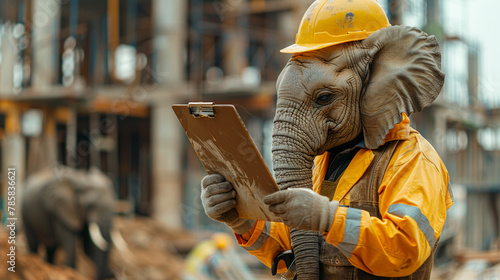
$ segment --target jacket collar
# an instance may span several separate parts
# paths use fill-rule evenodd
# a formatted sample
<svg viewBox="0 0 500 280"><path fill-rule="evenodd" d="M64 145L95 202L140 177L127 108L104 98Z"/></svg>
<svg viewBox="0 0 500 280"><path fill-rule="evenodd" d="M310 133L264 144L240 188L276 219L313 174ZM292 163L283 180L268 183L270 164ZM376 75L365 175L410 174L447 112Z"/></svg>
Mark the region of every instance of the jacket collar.
<svg viewBox="0 0 500 280"><path fill-rule="evenodd" d="M347 189L340 191L336 194L337 198L341 197L347 193L354 184L364 173L373 160L374 154L370 149L366 149L363 139L362 141L353 146L361 148L354 157L346 170L350 170L350 172L345 173L341 178L342 182L338 184L347 186ZM329 152L325 152L325 153L316 157L315 160L313 176L313 190L319 193L321 192L321 186L327 172L330 154ZM389 131L384 140L386 142L397 140L408 140L410 135L411 128L409 119L406 114L402 113L403 120Z"/></svg>
<svg viewBox="0 0 500 280"><path fill-rule="evenodd" d="M390 129L386 136L384 140L384 143L391 141L398 140L408 140L410 136L410 121L406 114L402 112L402 121L394 126L394 128Z"/></svg>

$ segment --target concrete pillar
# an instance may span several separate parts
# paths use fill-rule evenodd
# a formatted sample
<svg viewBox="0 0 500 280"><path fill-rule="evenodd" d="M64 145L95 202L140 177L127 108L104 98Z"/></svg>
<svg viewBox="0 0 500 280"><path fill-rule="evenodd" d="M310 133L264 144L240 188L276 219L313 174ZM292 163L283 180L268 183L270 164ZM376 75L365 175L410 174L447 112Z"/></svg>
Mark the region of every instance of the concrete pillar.
<svg viewBox="0 0 500 280"><path fill-rule="evenodd" d="M423 124L429 126L433 126L433 134L429 142L433 145L435 149L442 158L446 158L446 139L447 125L448 115L447 110L438 107L434 107L434 113L430 115L435 117L433 119L429 119Z"/></svg>
<svg viewBox="0 0 500 280"><path fill-rule="evenodd" d="M224 56L225 56L224 63L224 75L227 76L234 75L239 76L244 68L248 66L248 60L246 54L248 44L248 40L247 36L244 31L236 26L233 26L231 30L227 33L228 37L225 41Z"/></svg>
<svg viewBox="0 0 500 280"><path fill-rule="evenodd" d="M4 26L4 30L2 38L1 51L0 75L0 95L10 95L13 91L13 83L14 67L18 51L17 45L17 41L13 35L13 27L11 23L7 22Z"/></svg>
<svg viewBox="0 0 500 280"><path fill-rule="evenodd" d="M61 0L32 0L32 23L33 37L32 52L33 56L32 75L33 79L32 84L35 91L40 92L44 92L48 90L50 86L56 82L57 74L60 70L58 64L59 28L61 4Z"/></svg>
<svg viewBox="0 0 500 280"><path fill-rule="evenodd" d="M469 102L469 106L476 108L480 107L481 105L479 98L479 53L477 47L469 47L468 60L468 84Z"/></svg>
<svg viewBox="0 0 500 280"><path fill-rule="evenodd" d="M224 53L225 57L223 66L225 72L225 76L235 75L240 76L243 69L249 65L247 54L249 41L249 16L246 14L242 14L238 13L239 5L244 5L244 1L225 0L221 10L220 9L219 17L230 29L226 31L226 36Z"/></svg>
<svg viewBox="0 0 500 280"><path fill-rule="evenodd" d="M3 176L1 180L3 188L2 189L2 198L4 201L5 209L1 210L7 210L7 200L8 180L7 173L9 168L15 170L15 183L16 187L15 198L15 217L17 217L17 226L21 221L21 208L24 178L25 176L25 143L24 139L21 135L20 126L20 109L14 104L12 104L6 115L6 130L2 145L3 150L2 163L3 170L2 171ZM6 218L13 218L5 211L4 220L3 222L6 222Z"/></svg>
<svg viewBox="0 0 500 280"><path fill-rule="evenodd" d="M183 228L182 219L183 215L182 206L183 175L182 171L183 163L183 133L176 117L171 108L172 104L177 101L174 92L163 94L159 102L152 102L151 122L152 162L152 214L154 218L172 228ZM161 87L174 84L183 84L185 80L184 68L185 44L188 33L185 20L187 13L187 0L174 0L170 1L154 0L152 5L154 28L155 64L152 69L153 75L158 81Z"/></svg>
<svg viewBox="0 0 500 280"><path fill-rule="evenodd" d="M99 127L100 117L99 113L91 113L89 117L89 130L90 130L89 134L91 138L90 141L90 166L95 166L93 167L101 168L100 163L100 151L98 150L97 143L96 141L100 141L102 137L101 132Z"/></svg>
<svg viewBox="0 0 500 280"><path fill-rule="evenodd" d="M66 165L73 168L76 168L77 158L76 148L77 144L77 112L75 108L69 108L68 111L68 116L66 122L66 160Z"/></svg>
<svg viewBox="0 0 500 280"><path fill-rule="evenodd" d="M440 5L440 0L426 0L427 18L427 24L423 27L423 31L431 35L435 35L442 46L443 40L444 42L445 36L444 31L442 26L440 14L441 14Z"/></svg>
<svg viewBox="0 0 500 280"><path fill-rule="evenodd" d="M182 188L183 190L182 155L183 147L182 133L179 129L180 126L176 117L171 108L170 101L153 107L151 116L152 122L151 128L152 138L152 151L153 160L152 164L153 194L152 199L153 217L171 228L179 228L183 227L182 219L183 215Z"/></svg>
<svg viewBox="0 0 500 280"><path fill-rule="evenodd" d="M389 11L388 16L390 21L392 25L401 25L403 21L402 17L404 1L402 0L388 0L388 5Z"/></svg>
<svg viewBox="0 0 500 280"><path fill-rule="evenodd" d="M440 1L438 0L428 0L426 1L427 13L427 21L428 23L432 23L441 24L440 9Z"/></svg>
<svg viewBox="0 0 500 280"><path fill-rule="evenodd" d="M184 69L184 59L186 55L185 43L188 33L186 25L187 5L187 1L183 0L173 0L169 1L159 0L154 0L152 4L154 36L154 44L156 56L155 61L154 70L159 83L178 83L185 80Z"/></svg>

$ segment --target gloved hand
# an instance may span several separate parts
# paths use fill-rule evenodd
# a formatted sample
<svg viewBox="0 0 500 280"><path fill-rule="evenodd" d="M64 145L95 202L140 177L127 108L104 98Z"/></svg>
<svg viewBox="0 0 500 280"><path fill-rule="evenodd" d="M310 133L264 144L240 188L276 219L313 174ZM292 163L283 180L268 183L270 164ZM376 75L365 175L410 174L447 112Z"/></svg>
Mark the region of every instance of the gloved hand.
<svg viewBox="0 0 500 280"><path fill-rule="evenodd" d="M225 223L228 226L237 234L243 234L252 228L256 221L255 220L239 219L239 216L235 208L236 204L236 192L230 182L227 182L223 176L219 174L211 174L213 175L208 175L203 178L201 183L202 187L201 198L205 213L213 220Z"/></svg>
<svg viewBox="0 0 500 280"><path fill-rule="evenodd" d="M322 233L328 231L332 226L336 210L339 204L339 201L330 201L327 197L320 195L309 189L301 188L282 190L266 196L263 201L269 206L269 210L282 219L284 224L288 226L303 230L316 231Z"/></svg>

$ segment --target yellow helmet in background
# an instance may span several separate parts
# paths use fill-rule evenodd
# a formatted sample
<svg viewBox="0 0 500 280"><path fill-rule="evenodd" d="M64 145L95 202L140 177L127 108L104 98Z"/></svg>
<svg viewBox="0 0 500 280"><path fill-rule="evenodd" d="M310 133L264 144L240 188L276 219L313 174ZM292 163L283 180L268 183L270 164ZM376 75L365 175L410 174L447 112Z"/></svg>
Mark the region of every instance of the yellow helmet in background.
<svg viewBox="0 0 500 280"><path fill-rule="evenodd" d="M282 53L298 53L321 49L327 47L347 42L361 40L365 39L374 32L390 25L385 12L376 0L316 0L308 9L302 18L296 38L295 44L281 50Z"/></svg>
<svg viewBox="0 0 500 280"><path fill-rule="evenodd" d="M212 241L213 241L215 246L220 250L224 250L227 248L231 247L233 244L233 242L232 237L225 233L215 233L212 237Z"/></svg>

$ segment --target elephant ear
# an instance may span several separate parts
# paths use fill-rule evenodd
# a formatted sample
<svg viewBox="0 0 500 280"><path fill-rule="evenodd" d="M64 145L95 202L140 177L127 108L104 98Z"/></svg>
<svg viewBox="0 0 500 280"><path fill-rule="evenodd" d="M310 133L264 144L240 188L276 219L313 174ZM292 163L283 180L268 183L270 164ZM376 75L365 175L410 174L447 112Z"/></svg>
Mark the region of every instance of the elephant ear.
<svg viewBox="0 0 500 280"><path fill-rule="evenodd" d="M414 112L418 112L432 103L438 97L444 82L444 74L441 70L441 54L438 42L434 36L430 36L417 28L398 26L391 26L375 32L362 42L363 48L368 52L370 65L365 91L361 101L360 108L366 148L375 149L384 144L384 140L388 132L398 123L402 121L402 112L408 116Z"/></svg>
<svg viewBox="0 0 500 280"><path fill-rule="evenodd" d="M104 173L99 169L95 167L91 167L89 170L88 176L89 180L88 181L100 188L104 188L108 190L112 190L113 184L110 178Z"/></svg>
<svg viewBox="0 0 500 280"><path fill-rule="evenodd" d="M42 194L41 200L44 208L49 210L50 214L53 216L67 228L74 232L80 232L83 228L83 224L82 213L79 213L76 194L73 188L64 179L63 181L55 180L47 185Z"/></svg>

